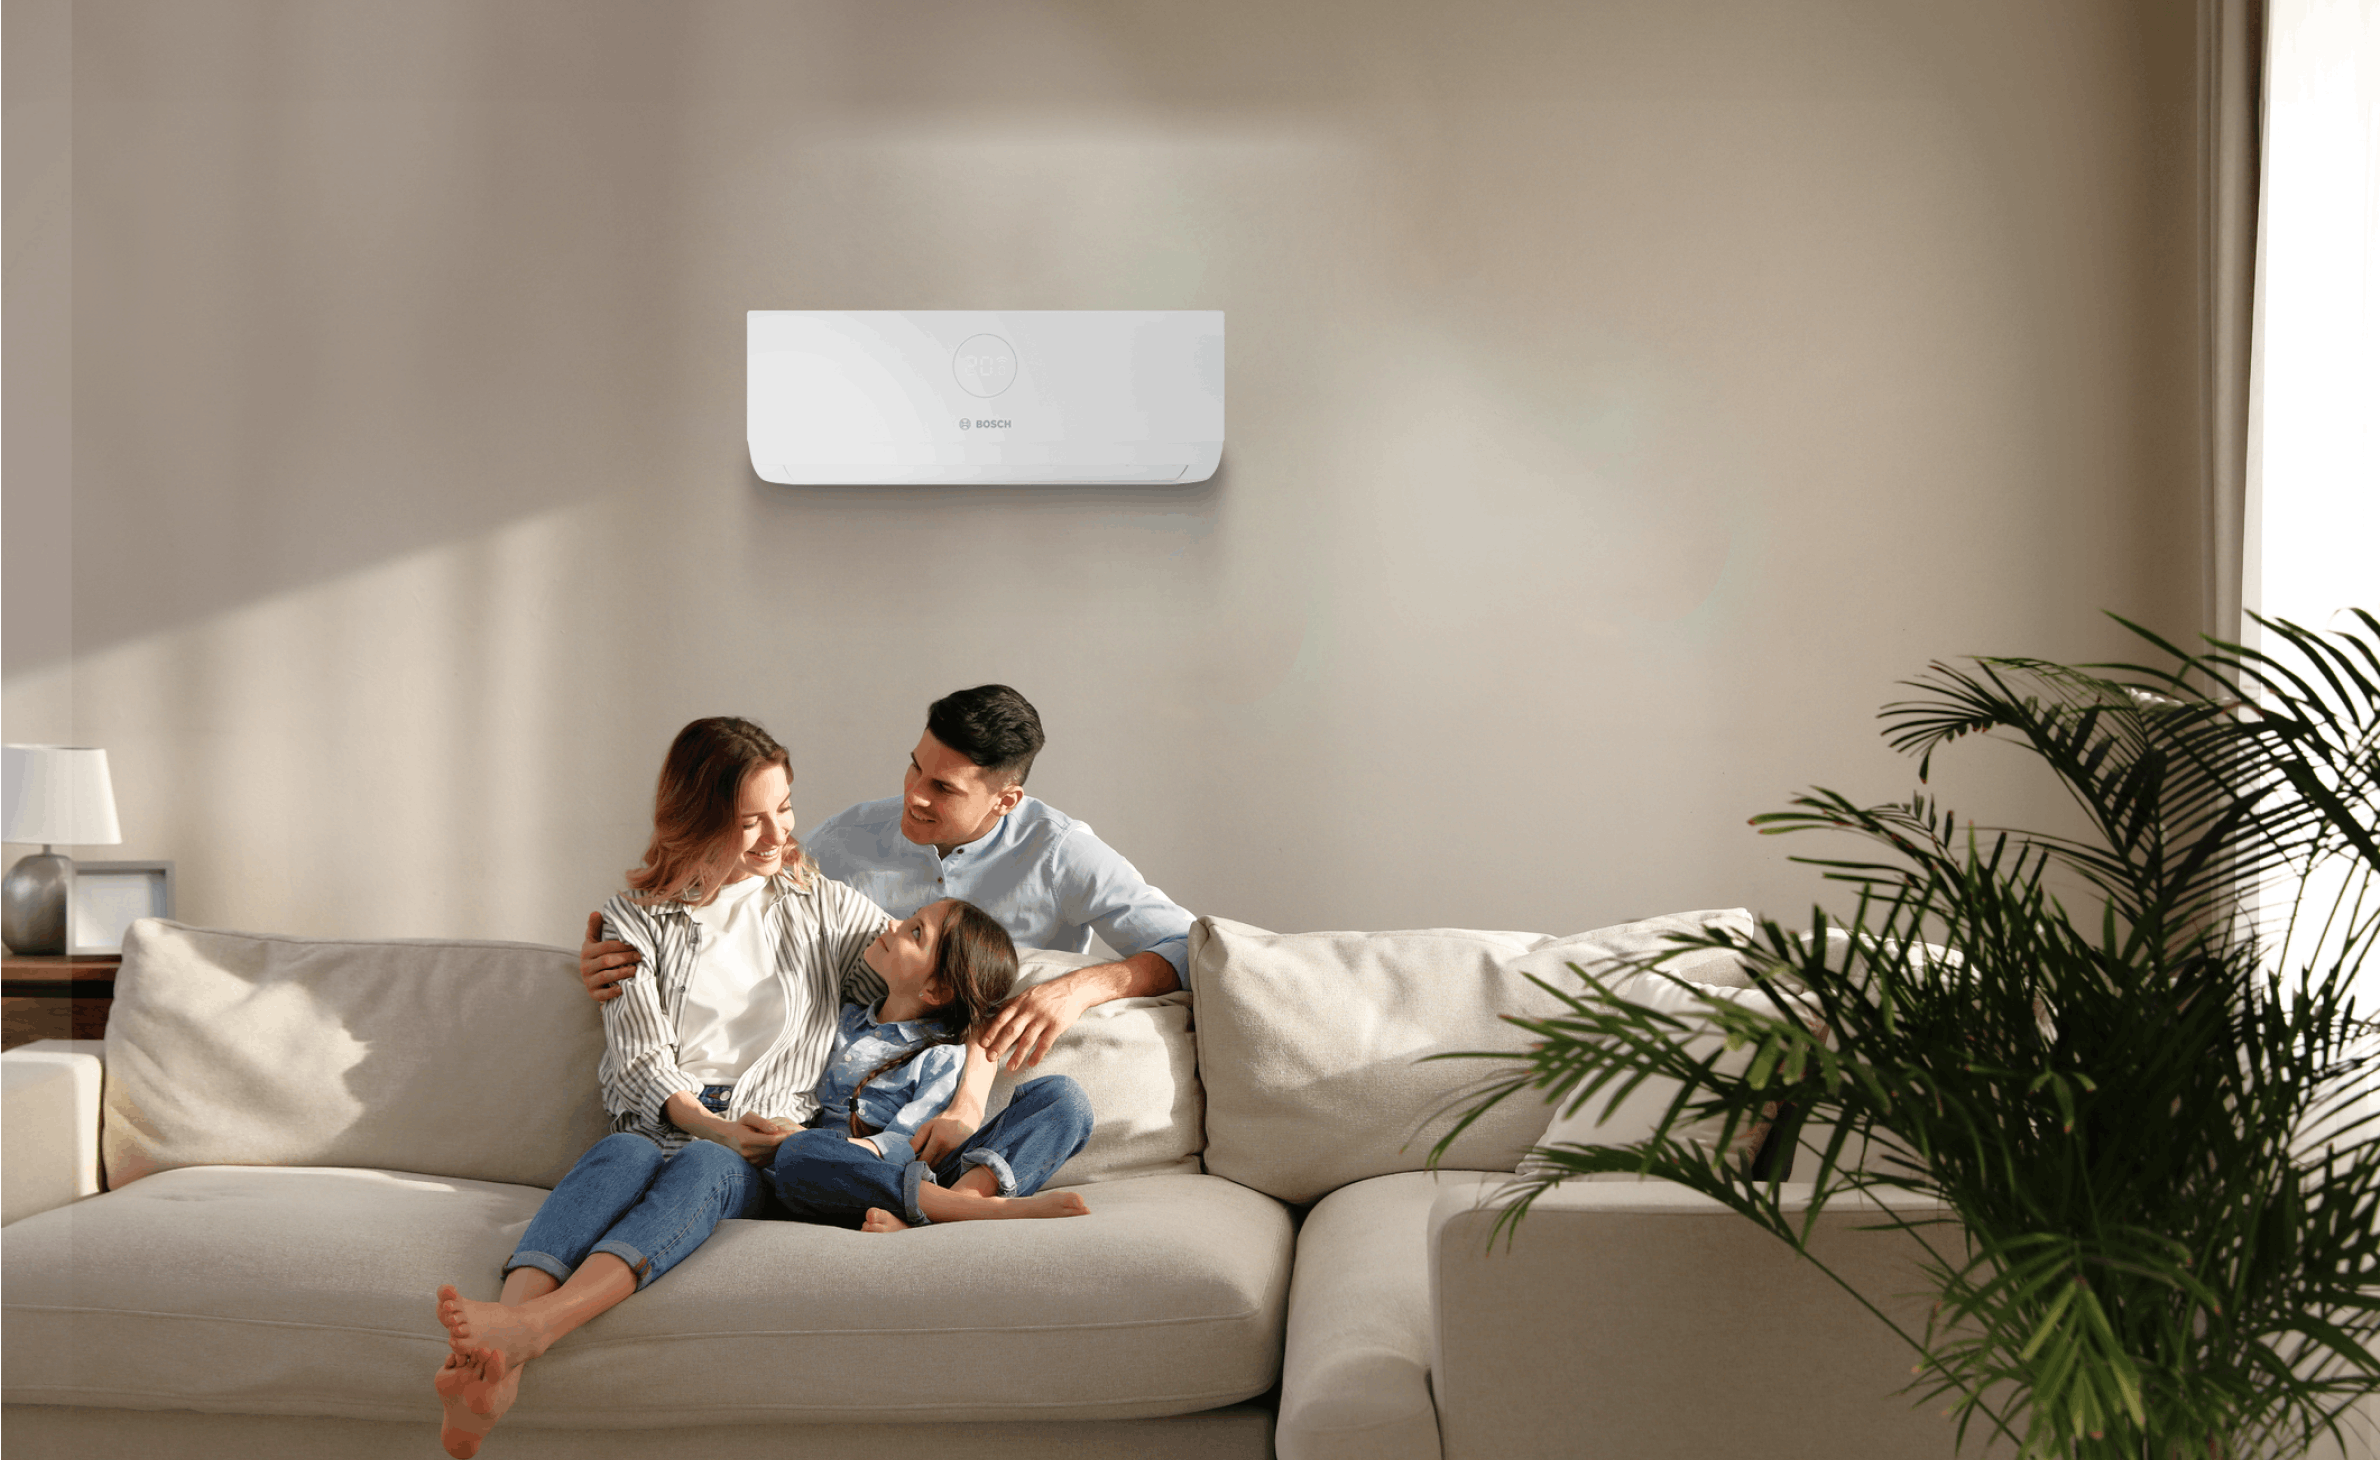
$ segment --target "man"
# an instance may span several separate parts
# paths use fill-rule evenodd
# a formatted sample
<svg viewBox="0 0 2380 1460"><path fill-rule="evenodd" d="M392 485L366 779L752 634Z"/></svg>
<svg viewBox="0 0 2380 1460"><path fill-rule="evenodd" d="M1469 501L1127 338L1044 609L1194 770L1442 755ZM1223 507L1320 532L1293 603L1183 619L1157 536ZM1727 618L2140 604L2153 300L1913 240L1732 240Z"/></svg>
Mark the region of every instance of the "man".
<svg viewBox="0 0 2380 1460"><path fill-rule="evenodd" d="M961 1088L942 1117L919 1130L912 1144L929 1163L978 1127L997 1064L1004 1055L1011 1071L1035 1064L1086 1009L1114 999L1162 994L1180 988L1191 918L1082 824L1023 792L1024 782L1045 738L1036 709L1013 687L986 685L954 693L930 705L925 731L911 756L901 796L855 805L829 818L800 841L821 872L860 891L897 919L946 896L983 906L1021 946L1084 952L1093 933L1126 956L1055 978L1012 998L971 1053ZM579 972L598 1002L618 996L617 981L633 975L638 954L623 942L600 942L600 917L591 917Z"/></svg>

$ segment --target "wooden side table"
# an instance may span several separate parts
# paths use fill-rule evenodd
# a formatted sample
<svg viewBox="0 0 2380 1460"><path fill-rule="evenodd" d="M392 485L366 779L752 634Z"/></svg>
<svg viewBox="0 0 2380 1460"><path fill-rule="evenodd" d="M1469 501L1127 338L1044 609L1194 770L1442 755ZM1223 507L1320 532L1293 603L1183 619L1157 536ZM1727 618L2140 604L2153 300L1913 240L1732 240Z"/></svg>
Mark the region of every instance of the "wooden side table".
<svg viewBox="0 0 2380 1460"><path fill-rule="evenodd" d="M45 1038L102 1039L121 956L117 954L72 956L7 954L0 961L0 1050Z"/></svg>

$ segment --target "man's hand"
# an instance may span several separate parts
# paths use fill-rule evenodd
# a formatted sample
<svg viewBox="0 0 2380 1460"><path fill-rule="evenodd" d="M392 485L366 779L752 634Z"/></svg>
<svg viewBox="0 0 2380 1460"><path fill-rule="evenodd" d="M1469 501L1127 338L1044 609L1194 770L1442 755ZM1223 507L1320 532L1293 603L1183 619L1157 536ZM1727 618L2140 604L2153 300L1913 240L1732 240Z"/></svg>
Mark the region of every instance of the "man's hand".
<svg viewBox="0 0 2380 1460"><path fill-rule="evenodd" d="M1012 1072L1038 1064L1058 1038L1066 1032L1087 1008L1115 996L1100 989L1098 980L1084 977L1121 966L1111 964L1082 969L1036 986L1012 998L986 1028L981 1045L995 1063L1006 1057L1006 1069Z"/></svg>
<svg viewBox="0 0 2380 1460"><path fill-rule="evenodd" d="M586 940L580 950L579 974L590 996L599 1004L619 997L622 991L616 987L617 983L634 975L641 957L630 944L618 941L598 941L602 936L602 914L597 912L589 915Z"/></svg>

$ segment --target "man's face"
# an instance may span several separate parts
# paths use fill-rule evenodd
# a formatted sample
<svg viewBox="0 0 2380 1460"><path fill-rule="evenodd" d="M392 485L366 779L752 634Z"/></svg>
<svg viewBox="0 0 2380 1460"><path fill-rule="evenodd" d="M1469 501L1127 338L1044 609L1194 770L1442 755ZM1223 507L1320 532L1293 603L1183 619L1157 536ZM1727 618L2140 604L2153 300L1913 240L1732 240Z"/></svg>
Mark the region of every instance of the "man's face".
<svg viewBox="0 0 2380 1460"><path fill-rule="evenodd" d="M912 755L904 780L903 812L900 824L903 835L914 843L931 844L944 852L982 837L1023 798L1021 787L1004 781L936 739L930 731L923 734Z"/></svg>

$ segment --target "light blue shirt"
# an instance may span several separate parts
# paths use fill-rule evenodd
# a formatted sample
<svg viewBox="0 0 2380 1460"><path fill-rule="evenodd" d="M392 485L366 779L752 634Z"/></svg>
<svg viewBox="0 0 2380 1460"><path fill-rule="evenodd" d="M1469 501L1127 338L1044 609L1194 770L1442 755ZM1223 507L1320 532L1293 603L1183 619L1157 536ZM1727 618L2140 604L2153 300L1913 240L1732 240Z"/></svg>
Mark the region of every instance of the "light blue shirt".
<svg viewBox="0 0 2380 1460"><path fill-rule="evenodd" d="M1084 953L1094 932L1123 958L1148 950L1161 954L1181 976L1192 916L1144 880L1128 860L1098 839L1089 826L1027 795L985 835L942 856L931 845L911 842L900 831L901 798L892 797L853 806L827 819L802 838L802 846L827 876L850 886L899 919L934 901L951 896L975 903L1003 925L1020 946Z"/></svg>
<svg viewBox="0 0 2380 1460"><path fill-rule="evenodd" d="M926 1049L902 1065L876 1076L858 1091L860 1121L880 1154L907 1162L913 1156L908 1142L918 1127L941 1113L958 1088L964 1061L964 1045L950 1042ZM832 1054L815 1089L819 1109L813 1125L848 1133L853 1091L873 1070L895 1056L929 1042L939 1033L931 1019L880 1023L874 1016L882 1001L874 1005L843 1003Z"/></svg>

